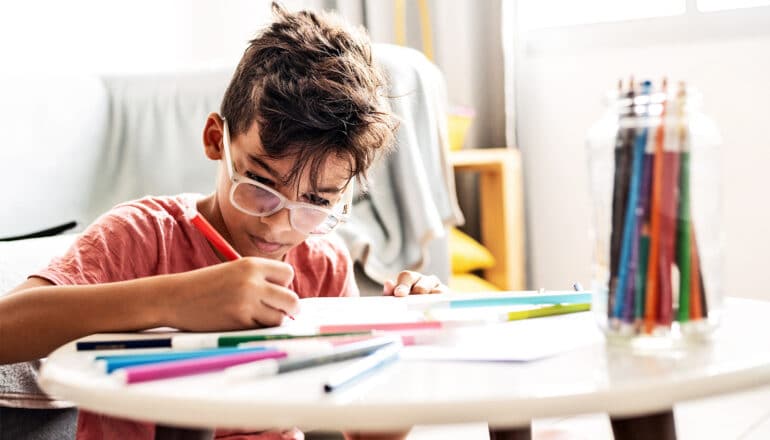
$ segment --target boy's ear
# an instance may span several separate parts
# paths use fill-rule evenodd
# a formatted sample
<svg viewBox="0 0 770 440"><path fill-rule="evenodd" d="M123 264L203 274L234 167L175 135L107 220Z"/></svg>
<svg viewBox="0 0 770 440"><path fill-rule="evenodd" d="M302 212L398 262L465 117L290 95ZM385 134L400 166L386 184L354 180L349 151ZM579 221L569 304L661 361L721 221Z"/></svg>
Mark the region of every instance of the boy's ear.
<svg viewBox="0 0 770 440"><path fill-rule="evenodd" d="M223 119L216 113L211 113L207 118L203 132L203 141L205 153L208 158L212 160L219 160L223 158L223 150L224 145L223 141L224 131L224 126Z"/></svg>

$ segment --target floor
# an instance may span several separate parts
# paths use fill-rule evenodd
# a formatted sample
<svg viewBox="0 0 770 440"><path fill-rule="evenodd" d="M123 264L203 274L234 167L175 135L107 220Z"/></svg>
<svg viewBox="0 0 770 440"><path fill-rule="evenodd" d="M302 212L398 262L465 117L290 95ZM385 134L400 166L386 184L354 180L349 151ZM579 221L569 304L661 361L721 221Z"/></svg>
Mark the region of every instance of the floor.
<svg viewBox="0 0 770 440"><path fill-rule="evenodd" d="M683 403L674 408L678 440L714 439L723 440L761 440L770 439L770 386L749 391ZM609 418L604 414L589 414L578 416L555 419L536 419L533 424L533 440L613 440ZM480 440L489 438L486 424L462 424L464 425L416 426L409 435L408 440Z"/></svg>

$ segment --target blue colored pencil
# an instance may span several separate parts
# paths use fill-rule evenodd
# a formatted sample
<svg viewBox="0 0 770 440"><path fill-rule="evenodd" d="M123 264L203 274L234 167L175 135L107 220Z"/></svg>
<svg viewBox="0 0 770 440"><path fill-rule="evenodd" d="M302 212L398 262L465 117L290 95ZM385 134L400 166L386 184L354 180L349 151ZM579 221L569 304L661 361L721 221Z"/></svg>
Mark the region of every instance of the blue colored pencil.
<svg viewBox="0 0 770 440"><path fill-rule="evenodd" d="M248 348L220 348L199 350L173 351L157 353L99 356L95 358L96 363L105 373L110 373L117 369L132 366L150 364L175 360L189 359L198 358L228 354L241 353L266 350L269 347L252 347Z"/></svg>
<svg viewBox="0 0 770 440"><path fill-rule="evenodd" d="M628 308L632 300L626 296L628 290L630 261L634 239L634 235L636 224L636 213L642 177L643 156L646 148L647 128L640 130L645 134L636 136L632 164L631 180L626 208L620 258L618 271L619 277L617 288L617 298L613 315L618 318L624 318L624 307ZM643 81L642 95L650 95L651 81Z"/></svg>
<svg viewBox="0 0 770 440"><path fill-rule="evenodd" d="M324 385L324 391L328 393L354 382L373 372L377 369L397 359L398 359L402 345L401 341L397 341L382 348L381 348L341 370L329 378Z"/></svg>
<svg viewBox="0 0 770 440"><path fill-rule="evenodd" d="M566 293L542 294L535 294L504 296L504 295L479 298L475 298L448 300L442 300L420 303L410 304L407 308L414 309L455 308L464 308L487 307L515 305L567 304L580 303L589 303L592 299L592 292L564 292Z"/></svg>
<svg viewBox="0 0 770 440"><path fill-rule="evenodd" d="M644 155L643 170L641 188L641 192L637 209L637 227L638 233L637 237L638 249L637 255L635 256L634 309L633 317L635 321L641 321L644 317L644 308L646 304L646 288L647 268L649 255L650 235L650 222L652 177L652 172L655 158L654 153L654 149L648 149ZM645 131L649 130L645 127Z"/></svg>

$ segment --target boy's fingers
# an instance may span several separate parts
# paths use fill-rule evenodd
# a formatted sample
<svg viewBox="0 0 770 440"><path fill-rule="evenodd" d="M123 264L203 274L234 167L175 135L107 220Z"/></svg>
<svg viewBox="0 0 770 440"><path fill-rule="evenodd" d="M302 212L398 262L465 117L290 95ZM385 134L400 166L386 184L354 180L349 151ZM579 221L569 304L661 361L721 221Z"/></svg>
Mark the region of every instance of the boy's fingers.
<svg viewBox="0 0 770 440"><path fill-rule="evenodd" d="M397 277L396 284L393 294L396 296L407 296L411 291L414 284L420 279L422 275L416 272L410 271L401 271Z"/></svg>
<svg viewBox="0 0 770 440"><path fill-rule="evenodd" d="M270 306L265 303L260 301L253 311L253 320L258 324L264 326L277 326L282 324L285 313L280 310Z"/></svg>
<svg viewBox="0 0 770 440"><path fill-rule="evenodd" d="M258 264L260 264L265 278L268 281L283 286L288 286L294 278L294 269L290 264L280 261L256 257L250 257L257 259Z"/></svg>
<svg viewBox="0 0 770 440"><path fill-rule="evenodd" d="M384 282L383 289L383 295L387 295L386 296L394 294L394 290L395 284L392 280L387 280Z"/></svg>
<svg viewBox="0 0 770 440"><path fill-rule="evenodd" d="M300 308L300 304L298 295L290 289L273 284L266 284L260 299L261 303L269 307L286 313L290 315L294 315L298 313Z"/></svg>
<svg viewBox="0 0 770 440"><path fill-rule="evenodd" d="M430 293L444 293L449 292L449 287L446 285L442 283L441 282L434 291Z"/></svg>
<svg viewBox="0 0 770 440"><path fill-rule="evenodd" d="M436 276L430 275L432 276L424 276L419 279L413 286L410 293L418 294L433 293L437 292L437 289L441 284L439 280Z"/></svg>

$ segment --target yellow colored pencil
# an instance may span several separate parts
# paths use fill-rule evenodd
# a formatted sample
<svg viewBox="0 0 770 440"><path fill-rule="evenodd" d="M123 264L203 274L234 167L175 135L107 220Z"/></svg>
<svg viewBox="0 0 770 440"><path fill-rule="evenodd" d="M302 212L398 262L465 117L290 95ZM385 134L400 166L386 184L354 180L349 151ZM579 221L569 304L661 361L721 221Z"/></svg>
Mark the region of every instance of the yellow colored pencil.
<svg viewBox="0 0 770 440"><path fill-rule="evenodd" d="M574 304L558 304L532 309L507 312L503 314L504 319L508 321L542 317L579 312L588 311L592 308L590 303L576 303Z"/></svg>

